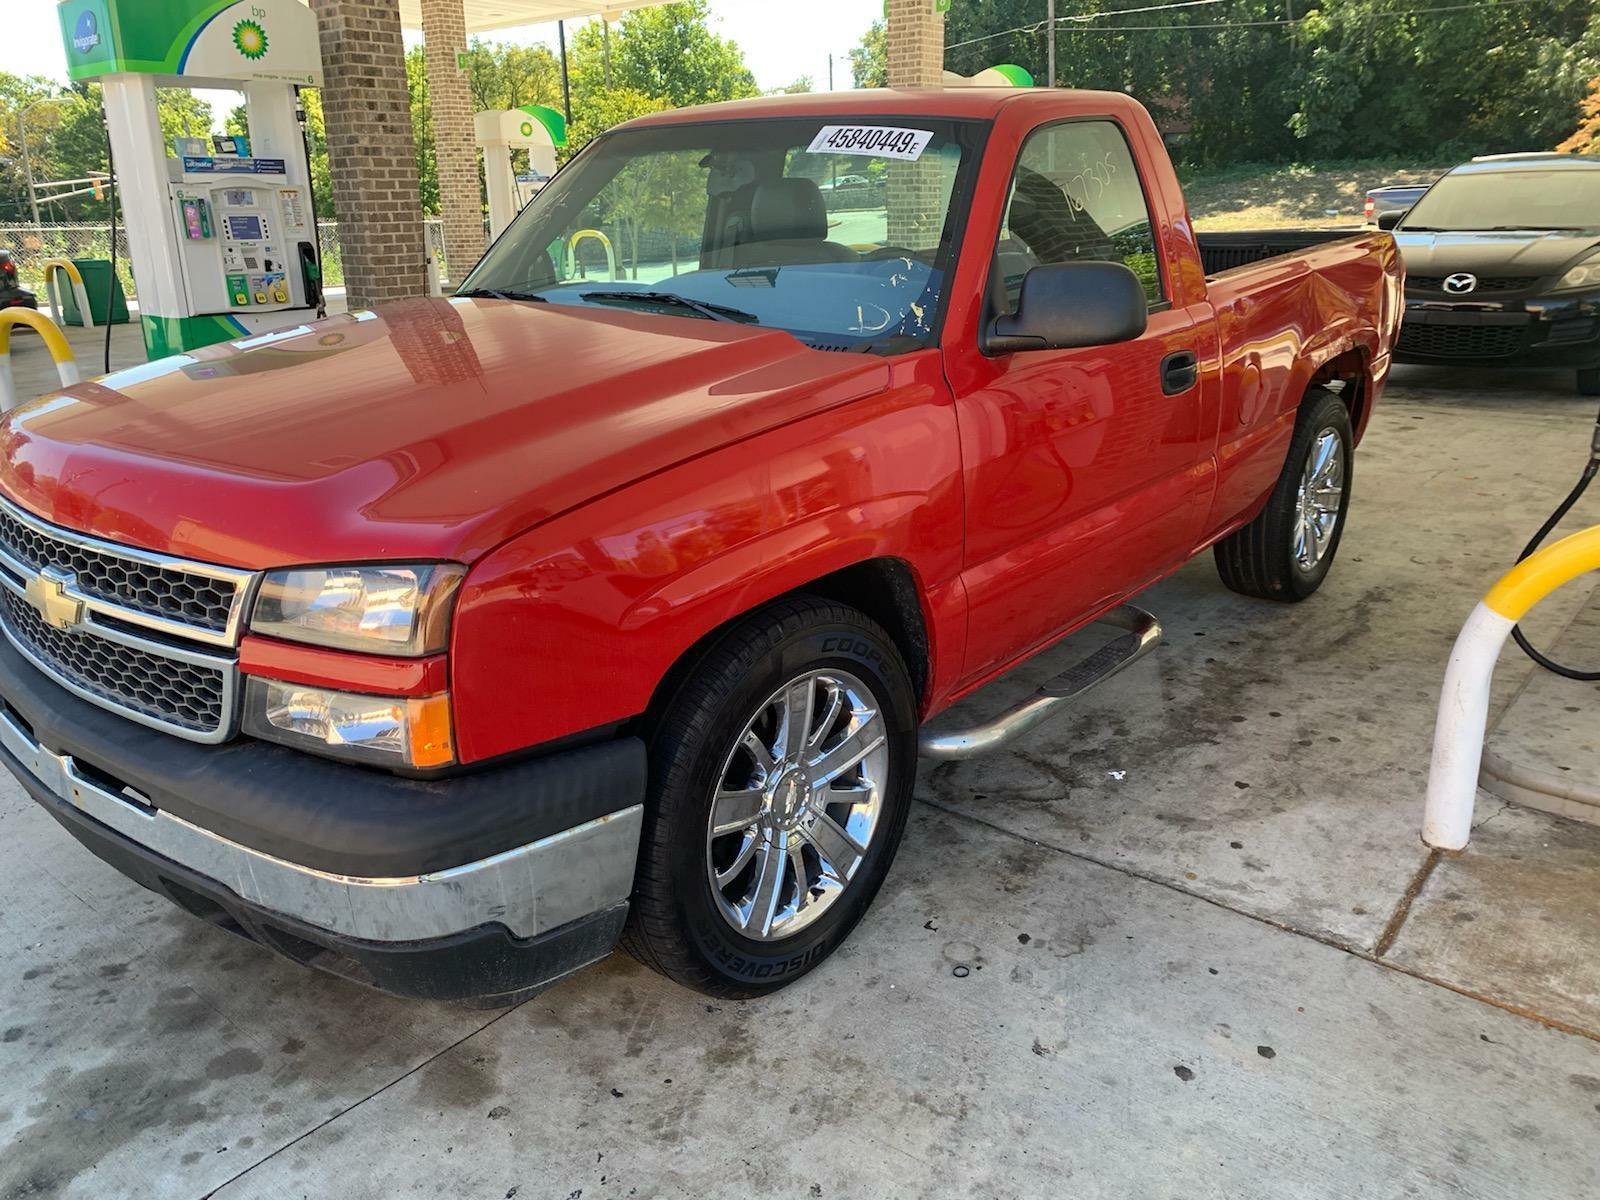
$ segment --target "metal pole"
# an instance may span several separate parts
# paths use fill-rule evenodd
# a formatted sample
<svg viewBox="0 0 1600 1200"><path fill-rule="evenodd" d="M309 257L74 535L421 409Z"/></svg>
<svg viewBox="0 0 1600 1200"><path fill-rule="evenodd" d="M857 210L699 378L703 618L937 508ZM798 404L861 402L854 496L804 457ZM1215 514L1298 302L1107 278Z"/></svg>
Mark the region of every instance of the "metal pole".
<svg viewBox="0 0 1600 1200"><path fill-rule="evenodd" d="M828 56L828 90L831 92L834 88L834 56L831 52Z"/></svg>
<svg viewBox="0 0 1600 1200"><path fill-rule="evenodd" d="M564 114L566 122L570 128L572 118L570 84L564 27L564 21L558 21L558 37L561 65Z"/></svg>
<svg viewBox="0 0 1600 1200"><path fill-rule="evenodd" d="M1055 88L1057 76L1056 65L1056 35L1057 29L1055 0L1047 0L1047 86Z"/></svg>
<svg viewBox="0 0 1600 1200"><path fill-rule="evenodd" d="M31 171L25 117L31 105L20 110L17 117L22 155L22 161L36 234L42 235L42 223L35 186Z"/></svg>
<svg viewBox="0 0 1600 1200"><path fill-rule="evenodd" d="M609 32L609 19L602 13L603 47L604 71L605 86L609 89L611 85L611 58Z"/></svg>

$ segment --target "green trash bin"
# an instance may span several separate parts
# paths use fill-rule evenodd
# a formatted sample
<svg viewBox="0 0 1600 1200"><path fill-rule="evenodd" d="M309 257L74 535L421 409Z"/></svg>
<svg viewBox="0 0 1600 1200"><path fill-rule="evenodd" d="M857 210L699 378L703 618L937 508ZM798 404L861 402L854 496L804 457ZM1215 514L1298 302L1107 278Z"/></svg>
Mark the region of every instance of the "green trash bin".
<svg viewBox="0 0 1600 1200"><path fill-rule="evenodd" d="M95 325L126 324L130 318L120 279L115 280L115 289L111 288L113 278L109 259L72 259L73 263L81 275ZM55 278L57 294L60 299L64 324L82 326L84 322L73 287L64 271L56 271Z"/></svg>

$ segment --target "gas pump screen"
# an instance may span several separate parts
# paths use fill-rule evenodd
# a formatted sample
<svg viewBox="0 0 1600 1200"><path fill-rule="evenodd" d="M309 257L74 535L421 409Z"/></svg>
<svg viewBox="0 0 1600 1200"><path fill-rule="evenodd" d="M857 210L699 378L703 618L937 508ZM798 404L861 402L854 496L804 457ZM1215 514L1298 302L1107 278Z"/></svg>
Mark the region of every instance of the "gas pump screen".
<svg viewBox="0 0 1600 1200"><path fill-rule="evenodd" d="M226 219L229 239L236 241L259 241L263 239L262 223L260 216L248 215L244 216L228 215Z"/></svg>

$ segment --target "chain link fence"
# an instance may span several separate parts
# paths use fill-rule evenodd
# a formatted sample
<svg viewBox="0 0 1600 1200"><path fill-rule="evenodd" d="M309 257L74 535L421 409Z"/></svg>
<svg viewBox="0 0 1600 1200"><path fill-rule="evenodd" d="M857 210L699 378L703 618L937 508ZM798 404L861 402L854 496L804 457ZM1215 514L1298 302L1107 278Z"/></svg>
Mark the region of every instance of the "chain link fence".
<svg viewBox="0 0 1600 1200"><path fill-rule="evenodd" d="M85 224L33 226L29 225L0 226L0 249L11 251L22 285L39 293L42 301L44 290L44 261L54 258L110 260L110 226ZM117 233L117 264L124 291L132 296L133 285L126 230L119 227Z"/></svg>
<svg viewBox="0 0 1600 1200"><path fill-rule="evenodd" d="M12 252L22 285L40 293L42 301L44 290L44 262L53 258L110 260L111 239L109 226L96 224L24 225L0 225L0 248ZM338 221L326 220L318 223L325 286L338 287L345 283ZM120 226L117 231L117 264L124 291L130 298L136 295L126 230ZM443 221L427 218L424 222L427 249L438 256L446 279L450 277L444 262Z"/></svg>

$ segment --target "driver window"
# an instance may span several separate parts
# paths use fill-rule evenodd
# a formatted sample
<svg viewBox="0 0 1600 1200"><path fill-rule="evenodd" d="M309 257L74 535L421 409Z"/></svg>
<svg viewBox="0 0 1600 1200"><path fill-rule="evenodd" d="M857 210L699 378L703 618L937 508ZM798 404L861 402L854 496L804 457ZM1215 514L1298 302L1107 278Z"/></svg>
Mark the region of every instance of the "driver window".
<svg viewBox="0 0 1600 1200"><path fill-rule="evenodd" d="M1033 266L1074 261L1112 261L1124 263L1139 277L1151 306L1164 302L1150 214L1126 139L1113 121L1067 122L1034 131L1025 143L1019 159L997 249L997 264L1007 311L1014 311L1024 274Z"/></svg>

